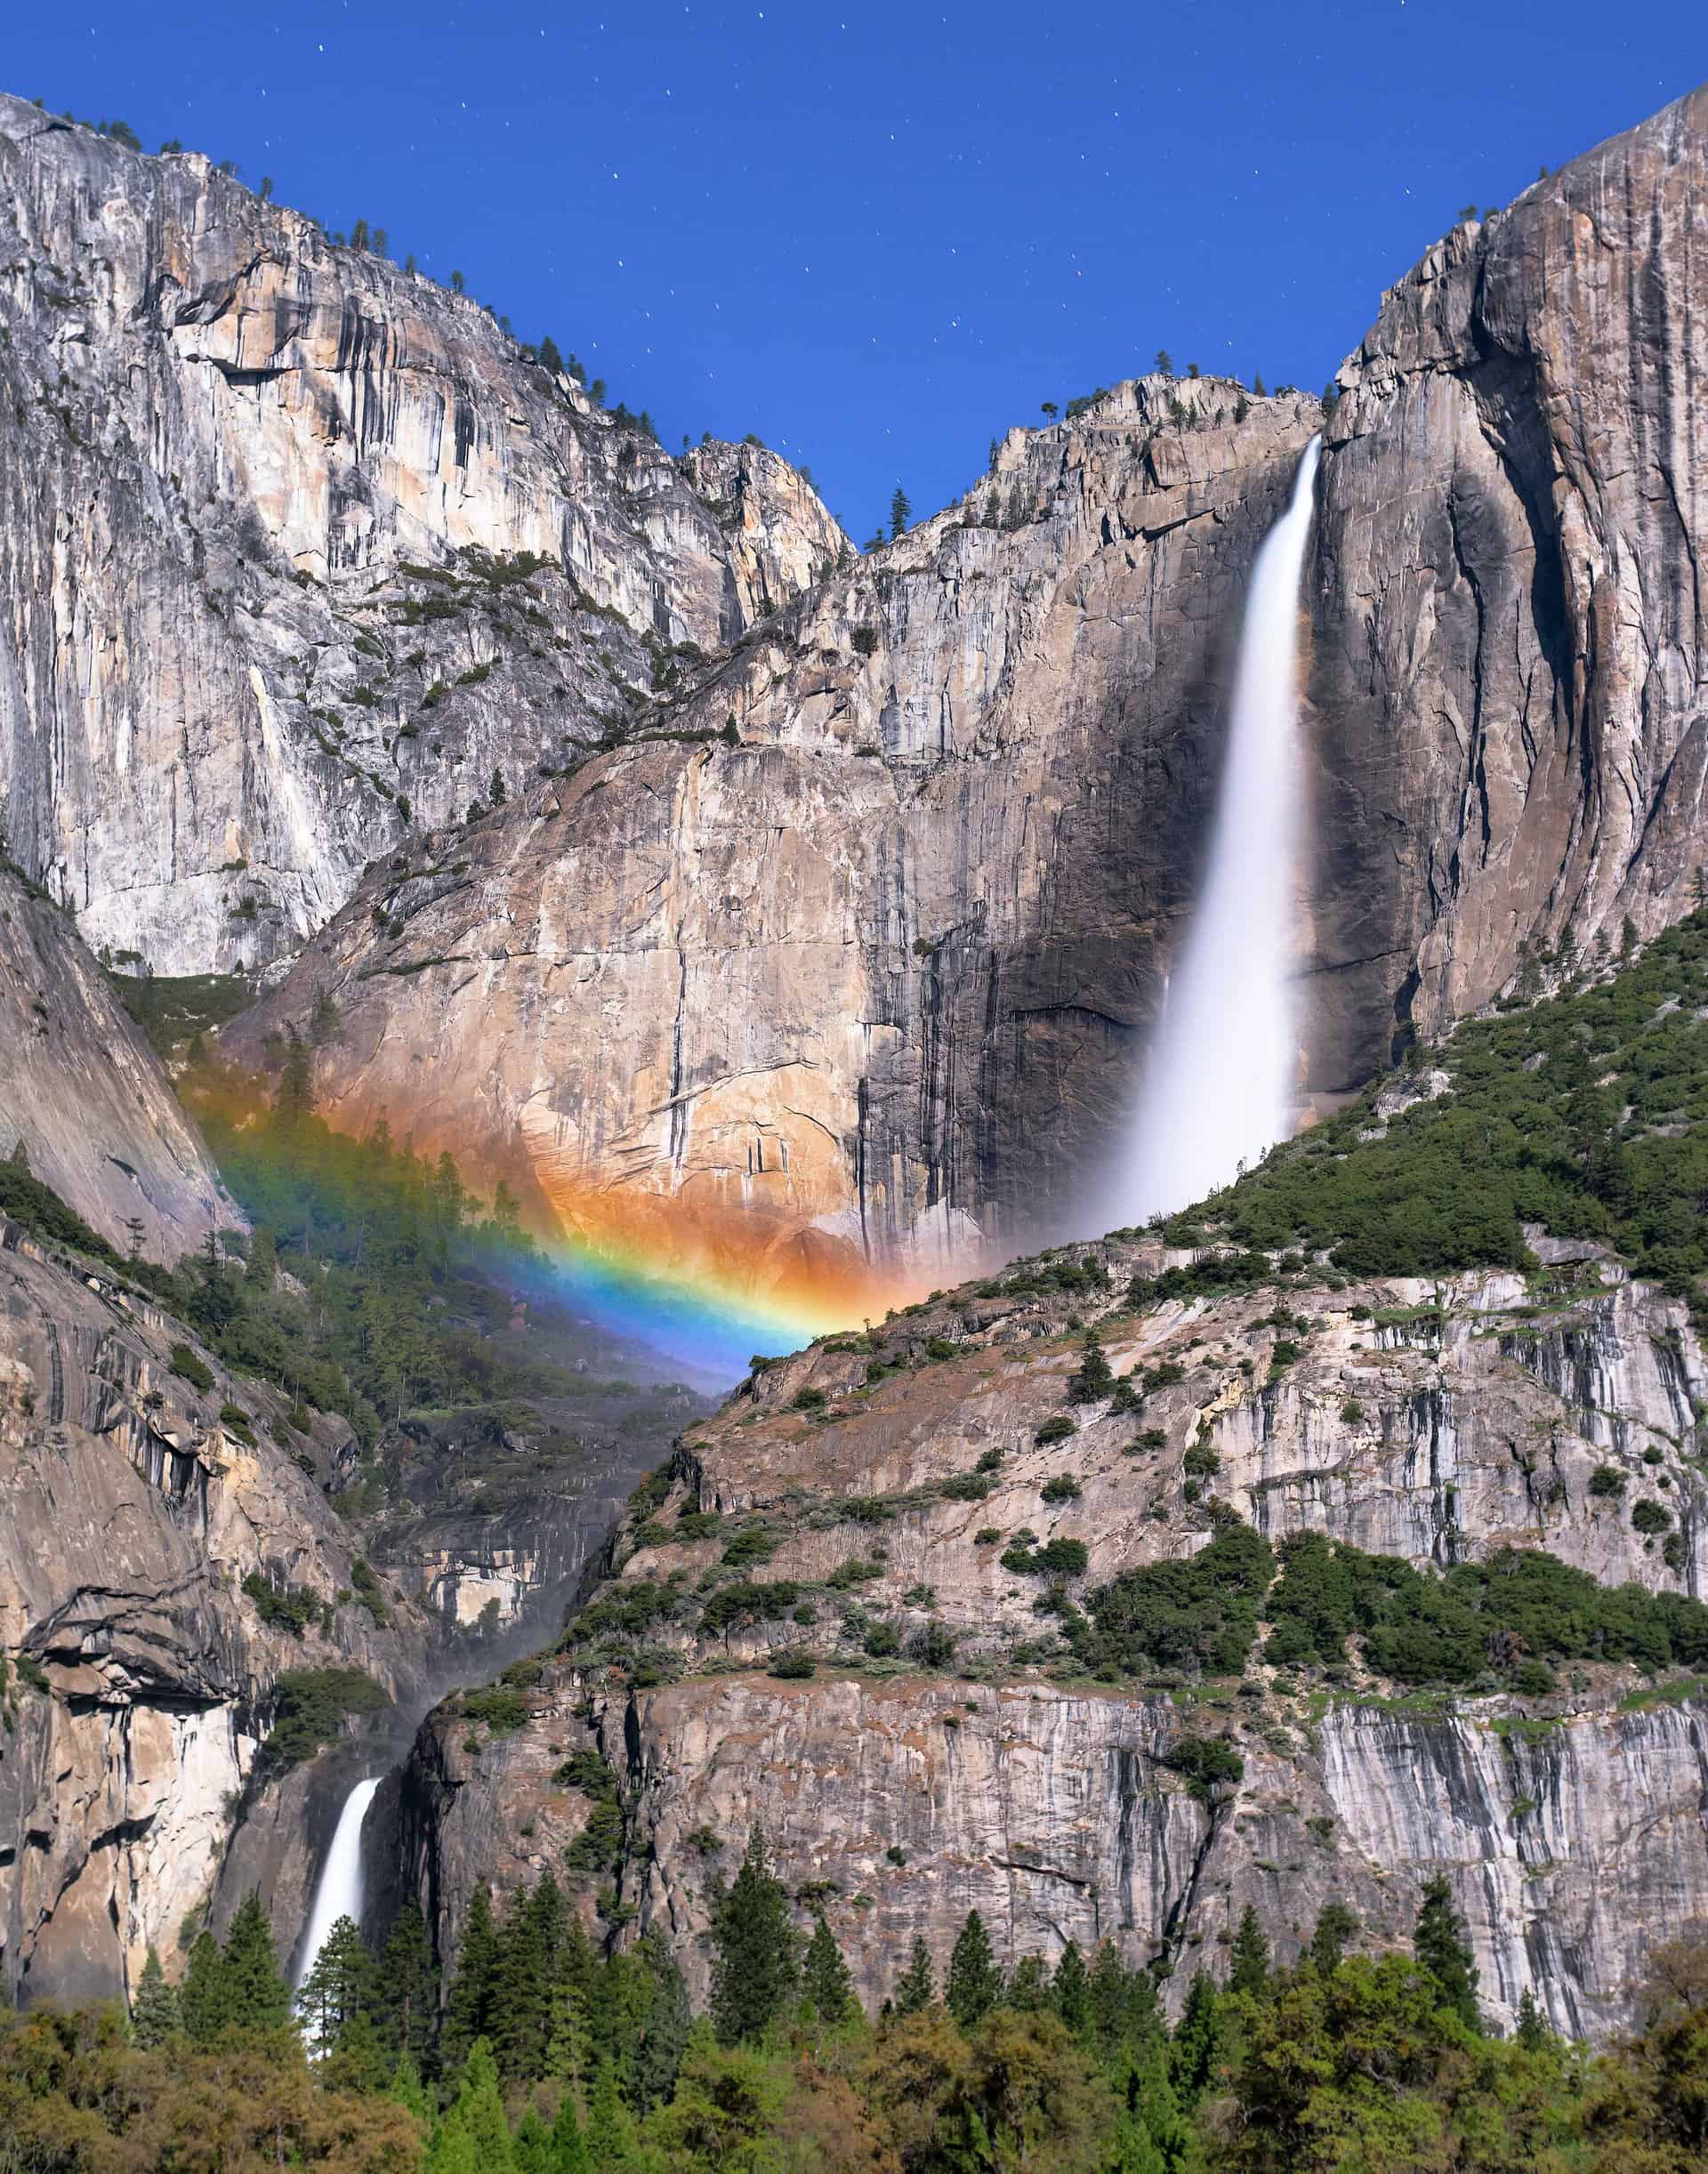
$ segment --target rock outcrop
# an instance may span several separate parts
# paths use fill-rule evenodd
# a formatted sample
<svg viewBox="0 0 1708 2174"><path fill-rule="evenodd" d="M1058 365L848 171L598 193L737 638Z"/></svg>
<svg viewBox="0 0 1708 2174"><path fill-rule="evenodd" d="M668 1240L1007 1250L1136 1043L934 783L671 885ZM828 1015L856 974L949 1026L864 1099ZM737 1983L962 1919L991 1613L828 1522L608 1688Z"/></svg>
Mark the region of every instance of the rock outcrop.
<svg viewBox="0 0 1708 2174"><path fill-rule="evenodd" d="M1260 401L1218 380L1137 380L1045 431L1010 433L966 499L763 621L669 716L684 738L603 755L499 821L423 841L374 878L235 1043L244 1051L334 985L354 1030L322 1074L326 1101L358 1123L382 1110L529 1189L538 1212L685 1268L817 1296L826 1314L857 1319L886 1281L939 1282L981 1242L1009 1252L1048 1214L1057 1233L1118 1219L1107 1183L1164 976L1188 910L1224 732L1221 695L1247 569L1310 434L1326 439L1306 598L1315 849L1300 889L1309 1020L1302 1089L1330 1099L1511 984L1541 949L1656 929L1684 908L1704 844L1699 785L1706 631L1698 589L1708 457L1696 382L1707 320L1708 90L1532 187L1504 213L1456 229L1391 292L1327 411L1297 393Z"/></svg>
<svg viewBox="0 0 1708 2174"><path fill-rule="evenodd" d="M243 1228L194 1126L185 1115L159 1063L66 916L14 873L0 866L0 1155L23 1147L31 1170L116 1248L127 1252L134 1236L144 1257L170 1262L197 1250L211 1229Z"/></svg>
<svg viewBox="0 0 1708 2174"><path fill-rule="evenodd" d="M314 1869L306 1774L271 1783L255 1766L286 1672L359 1669L389 1698L423 1674L426 1623L397 1597L383 1628L351 1600L350 1566L360 1547L298 1461L334 1469L356 1450L342 1422L318 1417L305 1437L287 1423L287 1400L252 1381L238 1381L119 1278L51 1260L17 1225L0 1220L0 1644L10 1656L0 1769L0 1977L9 1998L107 1999L133 1985L150 1944L174 1967L185 1927L225 1914L249 1884L263 1886L286 1942L294 1937ZM298 1630L267 1602L269 1593L298 1604ZM290 1796L294 1816L276 1816L280 1792Z"/></svg>
<svg viewBox="0 0 1708 2174"><path fill-rule="evenodd" d="M834 1340L765 1370L714 1419L684 1434L671 1494L631 1518L592 1610L652 1612L653 1673L681 1678L633 1689L568 1655L548 1663L525 1727L487 1740L447 1712L423 1730L403 1792L412 1874L451 1946L476 1880L508 1890L560 1862L591 1809L561 1767L567 1741L598 1747L624 1792L627 1828L619 1898L702 1974L709 1876L759 1822L791 1888L826 1907L869 2000L882 1999L916 1934L943 1960L969 1907L979 1909L1006 1959L1113 1937L1132 1960L1211 1969L1249 1901L1282 1941L1303 1943L1325 1900L1349 1902L1378 1945L1407 1937L1424 1880L1445 1873L1472 1931L1490 2013L1509 2022L1527 1986L1562 2029L1599 2035L1628 2015L1650 1945L1708 1916L1703 1697L1687 1683L1635 1698L1630 1671L1590 1664L1541 1698L1392 1699L1357 1670L1313 1687L1252 1658L1244 1680L1168 1693L1043 1673L1057 1645L1043 1581L1003 1560L1018 1537L1081 1539L1087 1553L1067 1593L1196 1550L1230 1510L1274 1537L1305 1530L1441 1566L1511 1546L1542 1549L1606 1582L1697 1595L1708 1588L1708 1497L1696 1453L1708 1368L1680 1306L1594 1257L1543 1273L1305 1289L1236 1298L1169 1302L1132 1316L1121 1301L1133 1268L1156 1269L1156 1250L1114 1243L1073 1257L1077 1292L959 1293L858 1339ZM1098 1320L1111 1365L1147 1388L1076 1407L1075 1430L1053 1440L1086 1320ZM709 1634L681 1605L731 1544L777 1599L737 1606ZM1169 1763L1183 1734L1224 1738L1245 1772L1203 1800ZM763 1672L783 1650L812 1655L819 1673L794 1682ZM894 1659L863 1652L876 1623Z"/></svg>
<svg viewBox="0 0 1708 2174"><path fill-rule="evenodd" d="M82 916L92 943L142 954L157 972L209 971L286 956L347 898L366 862L416 822L442 823L488 795L495 770L509 786L588 745L643 726L658 694L839 556L847 541L810 489L776 456L710 447L697 457L721 503L714 511L643 426L594 410L576 382L536 364L480 306L368 251L335 246L310 218L263 200L193 152L147 158L14 98L0 97L0 391L9 436L0 504L0 807L14 858Z"/></svg>

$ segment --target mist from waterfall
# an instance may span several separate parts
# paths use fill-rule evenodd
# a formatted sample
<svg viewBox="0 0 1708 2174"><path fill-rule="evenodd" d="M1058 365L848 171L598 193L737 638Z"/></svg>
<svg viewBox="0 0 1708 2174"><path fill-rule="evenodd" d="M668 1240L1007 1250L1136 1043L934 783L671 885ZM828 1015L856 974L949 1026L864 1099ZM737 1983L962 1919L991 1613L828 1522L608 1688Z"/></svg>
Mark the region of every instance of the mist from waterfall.
<svg viewBox="0 0 1708 2174"><path fill-rule="evenodd" d="M361 1832L366 1814L382 1783L377 1775L357 1783L344 1801L317 1887L296 1977L298 1990L304 1984L332 1928L340 1917L347 1915L360 1926L363 1898Z"/></svg>
<svg viewBox="0 0 1708 2174"><path fill-rule="evenodd" d="M1176 1211L1234 1179L1241 1163L1253 1163L1291 1131L1299 1042L1291 986L1293 882L1300 843L1301 796L1297 748L1299 589L1312 519L1320 440L1313 439L1301 459L1288 507L1261 544L1253 566L1237 653L1227 750L1200 898L1166 990L1127 1155L1119 1174L1123 1215L1130 1223Z"/></svg>

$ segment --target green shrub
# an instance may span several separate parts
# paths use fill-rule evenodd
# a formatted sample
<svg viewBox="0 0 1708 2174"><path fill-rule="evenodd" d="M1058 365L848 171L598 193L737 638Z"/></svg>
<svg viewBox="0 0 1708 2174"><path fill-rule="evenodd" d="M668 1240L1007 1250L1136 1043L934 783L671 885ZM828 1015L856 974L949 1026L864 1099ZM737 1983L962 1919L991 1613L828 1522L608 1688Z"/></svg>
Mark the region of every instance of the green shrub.
<svg viewBox="0 0 1708 2174"><path fill-rule="evenodd" d="M811 1679L816 1673L816 1662L812 1654L802 1646L786 1649L773 1661L769 1672L776 1679L786 1680L801 1680Z"/></svg>
<svg viewBox="0 0 1708 2174"><path fill-rule="evenodd" d="M1631 1510L1631 1524L1638 1532L1650 1535L1670 1531L1672 1521L1671 1515L1661 1504L1645 1498L1636 1502Z"/></svg>
<svg viewBox="0 0 1708 2174"><path fill-rule="evenodd" d="M356 1599L367 1613L376 1627L385 1627L389 1619L379 1582L370 1566L364 1559L358 1558L352 1562L350 1578Z"/></svg>
<svg viewBox="0 0 1708 2174"><path fill-rule="evenodd" d="M301 1639L310 1622L318 1614L319 1604L311 1591L286 1585L277 1589L259 1572L250 1572L242 1579L241 1590L253 1603L264 1625L286 1630L293 1636Z"/></svg>
<svg viewBox="0 0 1708 2174"><path fill-rule="evenodd" d="M1592 1497L1615 1499L1623 1497L1628 1486L1627 1475L1618 1467L1602 1462L1595 1468L1591 1476L1589 1492Z"/></svg>
<svg viewBox="0 0 1708 2174"><path fill-rule="evenodd" d="M1093 1671L1108 1667L1127 1675L1170 1669L1233 1675L1242 1669L1255 1638L1259 1607L1274 1570L1274 1554L1261 1535L1239 1522L1225 1525L1203 1550L1188 1558L1155 1564L1125 1574L1085 1596L1086 1616L1068 1630L1081 1662Z"/></svg>
<svg viewBox="0 0 1708 2174"><path fill-rule="evenodd" d="M1077 1430L1075 1421L1064 1413L1045 1421L1035 1432L1035 1440L1038 1445L1046 1446L1072 1437Z"/></svg>
<svg viewBox="0 0 1708 2174"><path fill-rule="evenodd" d="M1679 1595L1653 1595L1636 1583L1612 1588L1543 1552L1501 1548L1481 1562L1455 1565L1444 1574L1417 1570L1399 1558L1374 1556L1310 1534L1285 1543L1284 1574L1269 1598L1268 1613L1275 1626L1265 1656L1278 1665L1340 1663L1349 1636L1363 1637L1366 1663L1375 1673L1406 1684L1468 1685L1485 1675L1498 1656L1513 1653L1549 1663L1580 1660L1631 1661L1648 1670L1708 1663L1708 1606Z"/></svg>
<svg viewBox="0 0 1708 2174"><path fill-rule="evenodd" d="M1029 1535L1019 1535L1000 1558L1003 1567L1019 1575L1076 1576L1084 1574L1088 1566L1089 1556L1085 1543L1076 1539L1057 1536L1040 1548L1033 1543Z"/></svg>
<svg viewBox="0 0 1708 2174"><path fill-rule="evenodd" d="M1040 1491L1042 1500L1046 1503L1051 1504L1080 1500L1082 1490L1077 1480L1068 1475L1057 1475L1045 1482Z"/></svg>
<svg viewBox="0 0 1708 2174"><path fill-rule="evenodd" d="M390 1703L382 1687L363 1671L351 1668L331 1668L282 1674L274 1688L274 1723L258 1754L257 1766L263 1776L280 1773L309 1758L337 1734L346 1716L376 1711Z"/></svg>
<svg viewBox="0 0 1708 2174"><path fill-rule="evenodd" d="M946 1500L969 1502L983 1501L992 1491L992 1481L986 1475L976 1473L955 1475L939 1484L939 1493Z"/></svg>
<svg viewBox="0 0 1708 2174"><path fill-rule="evenodd" d="M796 1605L801 1596L797 1582L785 1579L770 1583L742 1580L714 1591L703 1605L699 1625L701 1635L715 1635L736 1626L786 1616Z"/></svg>
<svg viewBox="0 0 1708 2174"><path fill-rule="evenodd" d="M804 1387L797 1391L792 1401L791 1408L798 1412L808 1413L820 1412L826 1408L827 1397L823 1390L809 1387Z"/></svg>
<svg viewBox="0 0 1708 2174"><path fill-rule="evenodd" d="M206 1394L214 1387L214 1377L212 1372L188 1344L177 1341L172 1347L169 1364L171 1373L187 1381L197 1393Z"/></svg>
<svg viewBox="0 0 1708 2174"><path fill-rule="evenodd" d="M256 1438L252 1427L250 1414L240 1407L230 1403L224 1403L220 1406L219 1420L222 1429L249 1446L256 1446Z"/></svg>
<svg viewBox="0 0 1708 2174"><path fill-rule="evenodd" d="M732 1566L769 1562L775 1554L780 1542L780 1536L762 1525L753 1525L737 1534L724 1549L721 1558L723 1563Z"/></svg>
<svg viewBox="0 0 1708 2174"><path fill-rule="evenodd" d="M1189 1793L1202 1802L1210 1803L1213 1791L1219 1784L1239 1782L1244 1776L1243 1759L1226 1740L1188 1735L1180 1738L1161 1756L1160 1763L1188 1782Z"/></svg>
<svg viewBox="0 0 1708 2174"><path fill-rule="evenodd" d="M460 1712L469 1719L483 1724L495 1735L512 1734L525 1725L531 1712L527 1701L517 1688L498 1685L463 1692L460 1701Z"/></svg>

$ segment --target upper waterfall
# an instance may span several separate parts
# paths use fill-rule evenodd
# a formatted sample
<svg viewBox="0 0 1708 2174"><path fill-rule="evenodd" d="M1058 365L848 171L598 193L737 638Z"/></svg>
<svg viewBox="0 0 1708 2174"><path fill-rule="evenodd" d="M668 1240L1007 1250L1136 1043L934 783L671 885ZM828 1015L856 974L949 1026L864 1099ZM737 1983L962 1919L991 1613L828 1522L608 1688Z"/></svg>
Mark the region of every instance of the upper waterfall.
<svg viewBox="0 0 1708 2174"><path fill-rule="evenodd" d="M307 1930L303 1938L295 1983L299 1990L306 1980L330 1931L340 1918L347 1915L359 1926L362 1910L361 1831L366 1814L381 1784L379 1776L359 1781L345 1800L317 1887Z"/></svg>
<svg viewBox="0 0 1708 2174"><path fill-rule="evenodd" d="M1301 459L1287 510L1265 539L1254 561L1238 648L1224 768L1199 901L1169 983L1120 1182L1122 1212L1132 1222L1173 1212L1232 1180L1241 1163L1255 1161L1290 1131L1296 1082L1298 1041L1291 984L1293 892L1301 825L1297 745L1298 596L1312 518L1320 439L1313 439Z"/></svg>

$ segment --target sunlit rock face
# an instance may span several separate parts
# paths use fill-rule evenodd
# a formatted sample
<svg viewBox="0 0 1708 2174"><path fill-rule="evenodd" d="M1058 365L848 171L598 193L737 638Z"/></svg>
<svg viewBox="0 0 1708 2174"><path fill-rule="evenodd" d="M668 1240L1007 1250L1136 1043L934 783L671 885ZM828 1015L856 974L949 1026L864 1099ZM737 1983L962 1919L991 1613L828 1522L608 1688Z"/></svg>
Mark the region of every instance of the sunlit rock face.
<svg viewBox="0 0 1708 2174"><path fill-rule="evenodd" d="M1303 1091L1331 1097L1511 982L1527 946L1653 930L1683 909L1707 846L1698 809L1704 634L1696 601L1707 424L1680 392L1704 341L1708 94L1697 94L1535 186L1487 224L1459 227L1391 292L1325 414L1311 396L1253 400L1226 382L1145 379L1115 388L1068 423L1007 436L964 500L771 615L669 711L670 729L706 737L616 750L471 831L438 832L376 873L255 1025L275 1030L332 986L353 1030L321 1063L325 1095L352 1119L378 1111L530 1186L544 1219L637 1241L651 1258L759 1292L805 1292L845 1318L1035 1232L1107 1228L1114 1165L1163 987L1191 909L1224 741L1227 673L1251 566L1313 431L1326 437L1300 603L1307 622L1301 730L1309 836L1299 873ZM767 472L750 447L696 457L701 487L734 504Z"/></svg>
<svg viewBox="0 0 1708 2174"><path fill-rule="evenodd" d="M713 650L834 561L847 540L808 487L773 455L710 447L697 457L725 503L717 512L648 433L593 411L575 384L533 364L482 307L367 252L334 246L313 221L259 197L193 154L144 158L11 98L0 99L0 397L7 415L8 455L0 487L0 804L13 856L81 912L92 943L141 952L157 972L205 971L286 955L347 898L365 863L414 821L443 822L488 793L495 769L510 785L642 715L697 652ZM521 552L549 561L526 585L513 576Z"/></svg>
<svg viewBox="0 0 1708 2174"><path fill-rule="evenodd" d="M1703 1481L1694 1446L1708 1369L1682 1305L1595 1260L1543 1316L1514 1276L1380 1281L1289 1296L1299 1356L1276 1369L1275 1292L1125 1312L1119 1298L1134 1267L1156 1273L1157 1248L1099 1246L1091 1296L953 1293L883 1332L886 1379L868 1386L869 1347L833 1341L766 1369L715 1418L685 1431L669 1496L630 1515L595 1600L620 1601L675 1580L691 1592L748 1518L763 1523L769 1551L751 1577L794 1583L810 1609L736 1612L725 1630L653 1628L682 1679L630 1690L616 1672L549 1659L523 1728L487 1736L451 1711L429 1717L403 1780L404 1872L453 1945L477 1882L508 1895L560 1864L591 1805L564 1777L565 1745L598 1747L624 1793L618 1900L665 1935L703 1990L713 1880L760 1824L787 1886L825 1909L870 2005L886 1998L916 1936L943 1966L969 1908L979 1910L1005 1962L1112 1938L1130 1961L1164 1965L1173 2006L1198 1968L1224 1976L1227 1944L1249 1903L1290 1961L1330 1899L1353 1907L1374 1949L1409 1941L1424 1881L1445 1875L1470 1931L1487 2013L1509 2028L1527 1988L1561 2030L1602 2037L1632 2017L1655 1945L1687 1935L1708 1911L1704 1698L1646 1695L1634 1670L1567 1665L1546 1696L1392 1700L1356 1665L1316 1688L1250 1655L1242 1675L1175 1700L1159 1682L1055 1680L1035 1663L1055 1618L1035 1607L1048 1583L1002 1561L1017 1533L1084 1541L1087 1587L1198 1550L1229 1509L1274 1539L1308 1530L1426 1566L1482 1559L1502 1547L1542 1548L1605 1582L1701 1596L1708 1588ZM1159 1375L1140 1412L1081 1403L1070 1437L1038 1439L1064 1412L1086 1316L1099 1323L1113 1365ZM1169 1765L1183 1735L1223 1741L1243 1771L1199 1801ZM1674 1548L1632 1522L1639 1497L1666 1510ZM893 1627L902 1658L864 1658L864 1626ZM678 1510L721 1513L705 1537L672 1537ZM810 1681L770 1675L781 1650L813 1655ZM954 1642L939 1665L911 1659L931 1625ZM1608 1463L1624 1478L1623 1500L1591 1485Z"/></svg>
<svg viewBox="0 0 1708 2174"><path fill-rule="evenodd" d="M136 1246L149 1259L170 1263L197 1251L212 1229L243 1227L195 1128L181 1108L162 1068L66 914L0 868L0 1156L22 1149L33 1172L122 1253Z"/></svg>

